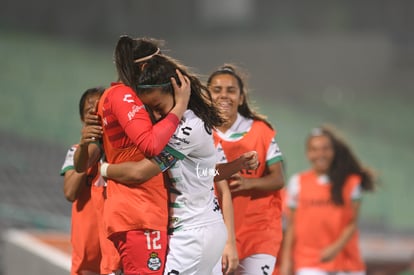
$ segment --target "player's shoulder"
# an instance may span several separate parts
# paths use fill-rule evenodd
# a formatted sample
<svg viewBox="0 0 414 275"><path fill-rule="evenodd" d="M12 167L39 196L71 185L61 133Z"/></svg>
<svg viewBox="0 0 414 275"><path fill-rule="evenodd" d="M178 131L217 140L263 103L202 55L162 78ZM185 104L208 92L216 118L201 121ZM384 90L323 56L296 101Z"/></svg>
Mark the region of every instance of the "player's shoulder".
<svg viewBox="0 0 414 275"><path fill-rule="evenodd" d="M198 128L202 126L204 127L204 123L201 118L200 118L191 110L186 110L186 111L183 116L181 125L187 127Z"/></svg>
<svg viewBox="0 0 414 275"><path fill-rule="evenodd" d="M115 84L108 89L108 92L107 97L110 98L115 101L123 101L127 103L131 103L140 102L140 101L138 97L132 88L123 84Z"/></svg>
<svg viewBox="0 0 414 275"><path fill-rule="evenodd" d="M72 144L68 150L68 153L73 152L74 152L79 148L79 144L73 144L73 146Z"/></svg>
<svg viewBox="0 0 414 275"><path fill-rule="evenodd" d="M200 139L201 140L206 136L204 135L208 135L207 131L205 130L204 123L192 110L187 110L184 114L177 128L175 136L177 136L192 140L196 140Z"/></svg>
<svg viewBox="0 0 414 275"><path fill-rule="evenodd" d="M257 120L253 120L252 128L254 127L257 133L265 134L269 134L274 135L276 132L276 130L269 125L269 124L264 121L256 119Z"/></svg>
<svg viewBox="0 0 414 275"><path fill-rule="evenodd" d="M354 173L349 175L348 175L346 179L346 185L352 185L350 186L360 185L361 183L362 178L361 177L359 174Z"/></svg>
<svg viewBox="0 0 414 275"><path fill-rule="evenodd" d="M305 170L299 171L293 174L290 178L290 180L298 182L299 184L307 181L307 179L316 177L315 173L313 170L309 169L307 170Z"/></svg>

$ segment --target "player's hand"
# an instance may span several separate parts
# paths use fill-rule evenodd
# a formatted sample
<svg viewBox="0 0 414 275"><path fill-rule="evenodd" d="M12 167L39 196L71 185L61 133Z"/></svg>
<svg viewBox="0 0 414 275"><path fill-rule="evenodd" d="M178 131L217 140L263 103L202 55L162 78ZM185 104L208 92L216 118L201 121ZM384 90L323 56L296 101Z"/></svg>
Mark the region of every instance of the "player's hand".
<svg viewBox="0 0 414 275"><path fill-rule="evenodd" d="M320 258L321 262L327 262L333 260L336 256L338 254L339 250L335 245L331 245L327 247L321 252Z"/></svg>
<svg viewBox="0 0 414 275"><path fill-rule="evenodd" d="M258 168L259 164L258 157L258 155L256 151L250 151L241 155L240 157L242 160L242 169L250 170L254 170Z"/></svg>
<svg viewBox="0 0 414 275"><path fill-rule="evenodd" d="M102 128L100 125L84 125L81 131L81 138L80 145L86 145L92 142L94 142L100 139L101 138L103 133Z"/></svg>
<svg viewBox="0 0 414 275"><path fill-rule="evenodd" d="M96 110L95 110L91 108L87 113L84 118L84 124L87 125L94 125L101 126L101 121L100 116L97 115Z"/></svg>
<svg viewBox="0 0 414 275"><path fill-rule="evenodd" d="M237 249L235 243L231 244L233 243L226 242L225 248L224 248L222 256L222 269L223 275L229 275L233 273L237 268L239 263L239 261L237 253Z"/></svg>
<svg viewBox="0 0 414 275"><path fill-rule="evenodd" d="M248 190L250 189L249 180L243 177L240 173L235 173L229 180L229 188L231 192L236 192Z"/></svg>
<svg viewBox="0 0 414 275"><path fill-rule="evenodd" d="M172 87L173 86L176 105L180 105L184 107L185 107L186 110L188 104L191 93L191 86L190 79L186 76L184 76L177 68L176 72L179 79L181 83L180 87L174 77L171 78Z"/></svg>

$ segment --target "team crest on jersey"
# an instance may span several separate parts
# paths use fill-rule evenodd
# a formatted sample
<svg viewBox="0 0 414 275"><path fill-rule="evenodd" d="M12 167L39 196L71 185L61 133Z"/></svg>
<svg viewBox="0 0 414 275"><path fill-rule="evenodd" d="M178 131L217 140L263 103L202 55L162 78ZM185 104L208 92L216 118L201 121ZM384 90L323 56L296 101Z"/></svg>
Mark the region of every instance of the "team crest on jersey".
<svg viewBox="0 0 414 275"><path fill-rule="evenodd" d="M159 258L157 253L156 252L152 252L150 255L150 257L147 262L147 265L150 270L155 271L160 270L160 269L162 265L161 259Z"/></svg>

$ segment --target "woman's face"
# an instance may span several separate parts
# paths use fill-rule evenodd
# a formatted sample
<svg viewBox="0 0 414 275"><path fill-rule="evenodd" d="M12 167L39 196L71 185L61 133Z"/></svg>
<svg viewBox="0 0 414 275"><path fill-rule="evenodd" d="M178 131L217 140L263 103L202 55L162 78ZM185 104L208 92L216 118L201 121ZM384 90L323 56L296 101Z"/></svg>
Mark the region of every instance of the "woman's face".
<svg viewBox="0 0 414 275"><path fill-rule="evenodd" d="M93 93L95 94L91 94L86 98L83 110L83 117L85 118L89 111L96 112L97 110L97 108L98 102L101 96L99 93Z"/></svg>
<svg viewBox="0 0 414 275"><path fill-rule="evenodd" d="M307 157L313 169L319 174L325 174L328 172L334 158L334 150L330 138L324 135L314 136L309 138L307 145Z"/></svg>
<svg viewBox="0 0 414 275"><path fill-rule="evenodd" d="M142 102L151 109L153 113L155 118L157 121L162 118L166 116L171 110L174 106L174 99L172 94L164 92L161 88L157 88L150 91L139 96Z"/></svg>
<svg viewBox="0 0 414 275"><path fill-rule="evenodd" d="M213 101L221 112L225 119L229 121L232 125L237 118L238 108L243 102L244 97L241 93L239 85L237 80L234 76L227 74L221 74L213 77L210 82L209 88Z"/></svg>

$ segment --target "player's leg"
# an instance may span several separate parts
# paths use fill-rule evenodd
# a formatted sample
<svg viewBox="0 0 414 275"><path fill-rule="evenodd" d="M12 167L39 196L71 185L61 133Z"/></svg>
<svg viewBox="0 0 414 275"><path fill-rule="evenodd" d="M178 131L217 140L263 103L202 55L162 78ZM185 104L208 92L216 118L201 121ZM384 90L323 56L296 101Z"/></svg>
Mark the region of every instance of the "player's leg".
<svg viewBox="0 0 414 275"><path fill-rule="evenodd" d="M188 275L192 274L196 275L203 274L211 274L212 271L222 254L227 237L227 232L224 223L216 223L214 224L188 230L175 232L172 235L169 240L169 248L164 275L169 275L184 274Z"/></svg>

